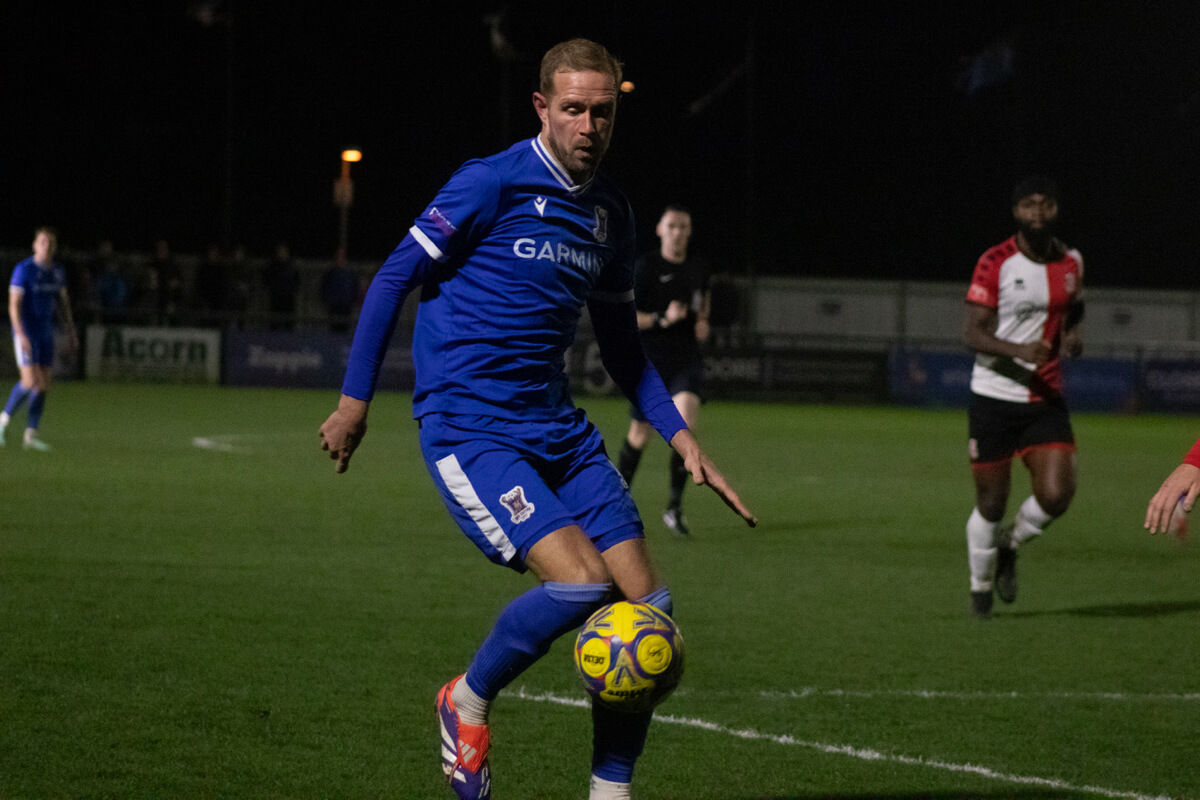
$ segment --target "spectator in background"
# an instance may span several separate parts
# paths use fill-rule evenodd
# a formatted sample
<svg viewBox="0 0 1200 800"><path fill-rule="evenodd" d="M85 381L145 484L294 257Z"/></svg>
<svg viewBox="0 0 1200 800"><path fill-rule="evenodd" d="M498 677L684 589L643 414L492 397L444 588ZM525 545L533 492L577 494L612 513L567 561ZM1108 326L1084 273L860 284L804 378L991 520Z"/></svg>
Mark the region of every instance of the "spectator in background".
<svg viewBox="0 0 1200 800"><path fill-rule="evenodd" d="M289 246L282 242L277 245L273 254L263 272L263 281L268 294L269 326L270 330L294 330L300 282L299 272L293 260Z"/></svg>
<svg viewBox="0 0 1200 800"><path fill-rule="evenodd" d="M183 275L171 252L168 240L160 238L156 241L154 255L149 265L148 284L153 286L155 291L154 299L157 318L156 322L160 325L179 325L180 315L185 303L185 292Z"/></svg>
<svg viewBox="0 0 1200 800"><path fill-rule="evenodd" d="M229 283L228 266L223 256L219 245L213 243L208 246L205 256L198 268L195 283L195 300L200 324L208 326L222 326L227 308L228 288Z"/></svg>
<svg viewBox="0 0 1200 800"><path fill-rule="evenodd" d="M331 331L346 332L351 329L352 316L359 292L359 283L357 275L348 267L346 249L340 245L335 252L334 261L323 274L320 289L320 296L329 318Z"/></svg>
<svg viewBox="0 0 1200 800"><path fill-rule="evenodd" d="M75 317L80 330L84 330L87 325L98 320L99 302L96 285L99 274L95 271L97 267L95 263L96 253L82 262L67 263L68 292L74 303L76 312Z"/></svg>
<svg viewBox="0 0 1200 800"><path fill-rule="evenodd" d="M91 261L90 269L95 278L100 321L105 324L118 324L127 321L126 316L130 301L130 292L129 281L122 271L116 258L112 242L107 240L99 243L96 253Z"/></svg>
<svg viewBox="0 0 1200 800"><path fill-rule="evenodd" d="M232 321L239 330L244 327L247 313L251 307L252 298L253 273L248 261L246 250L243 245L238 245L233 250L228 264L229 268L228 298L227 305L232 317Z"/></svg>

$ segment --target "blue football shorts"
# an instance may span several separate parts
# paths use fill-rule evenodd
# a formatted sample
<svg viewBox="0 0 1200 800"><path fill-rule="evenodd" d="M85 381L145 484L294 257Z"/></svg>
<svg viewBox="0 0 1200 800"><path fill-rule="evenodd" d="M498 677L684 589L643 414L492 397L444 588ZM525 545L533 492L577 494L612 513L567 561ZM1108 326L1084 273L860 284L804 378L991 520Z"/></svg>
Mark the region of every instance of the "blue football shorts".
<svg viewBox="0 0 1200 800"><path fill-rule="evenodd" d="M54 333L52 329L48 331L36 331L27 329L26 334L30 343L31 353L28 359L21 350L16 336L13 337L14 350L17 365L21 367L36 366L51 367L54 361L55 349Z"/></svg>
<svg viewBox="0 0 1200 800"><path fill-rule="evenodd" d="M521 422L474 415L429 414L420 419L420 444L427 466L452 517L467 536L492 561L520 572L526 571L525 558L530 548L547 534L570 525L579 525L601 553L622 541L644 537L641 519L622 478L607 456L602 438L581 409L570 416L550 422Z"/></svg>

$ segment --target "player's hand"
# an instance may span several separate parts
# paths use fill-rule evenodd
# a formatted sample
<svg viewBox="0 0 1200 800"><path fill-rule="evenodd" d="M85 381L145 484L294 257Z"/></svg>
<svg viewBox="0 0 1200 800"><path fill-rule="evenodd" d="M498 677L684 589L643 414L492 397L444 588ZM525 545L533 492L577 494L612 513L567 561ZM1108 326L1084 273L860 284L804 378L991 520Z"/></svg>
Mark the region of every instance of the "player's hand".
<svg viewBox="0 0 1200 800"><path fill-rule="evenodd" d="M676 300L671 300L663 316L668 325L681 321L687 318L689 311L688 306L683 302Z"/></svg>
<svg viewBox="0 0 1200 800"><path fill-rule="evenodd" d="M698 318L695 325L695 335L697 340L702 343L707 341L710 335L710 324L708 320L704 318Z"/></svg>
<svg viewBox="0 0 1200 800"><path fill-rule="evenodd" d="M1079 357L1083 351L1083 339L1082 334L1078 327L1076 327L1064 332L1062 340L1062 347L1064 352L1071 357Z"/></svg>
<svg viewBox="0 0 1200 800"><path fill-rule="evenodd" d="M1167 478L1159 489L1151 499L1147 509L1144 527L1153 534L1172 530L1172 516L1176 511L1176 506L1181 503L1183 512L1190 512L1200 491L1200 469L1190 464L1181 464Z"/></svg>
<svg viewBox="0 0 1200 800"><path fill-rule="evenodd" d="M684 459L684 463L696 485L707 485L735 512L751 527L757 526L757 518L747 507L706 454L702 450L689 430L685 429L678 432L669 443Z"/></svg>
<svg viewBox="0 0 1200 800"><path fill-rule="evenodd" d="M1043 366L1049 361L1052 350L1052 343L1046 340L1042 340L1037 342L1027 344L1021 346L1021 351L1018 357L1039 367Z"/></svg>
<svg viewBox="0 0 1200 800"><path fill-rule="evenodd" d="M336 410L319 429L322 450L327 451L332 459L336 460L336 474L344 473L348 468L350 458L364 437L367 429L367 419L368 403L343 395Z"/></svg>

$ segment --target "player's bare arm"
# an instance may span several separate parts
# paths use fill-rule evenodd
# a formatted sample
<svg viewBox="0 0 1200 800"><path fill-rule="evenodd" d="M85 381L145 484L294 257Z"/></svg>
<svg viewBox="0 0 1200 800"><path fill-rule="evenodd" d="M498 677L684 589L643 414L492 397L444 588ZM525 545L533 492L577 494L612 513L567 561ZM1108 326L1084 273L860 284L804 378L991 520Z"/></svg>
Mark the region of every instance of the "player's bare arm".
<svg viewBox="0 0 1200 800"><path fill-rule="evenodd" d="M1184 463L1177 467L1167 478L1159 489L1151 499L1147 510L1144 526L1151 534L1169 531L1171 518L1182 496L1184 512L1190 512L1200 491L1200 469L1190 464Z"/></svg>
<svg viewBox="0 0 1200 800"><path fill-rule="evenodd" d="M73 351L78 349L79 341L76 327L71 308L70 297L65 287L59 292L58 310L62 320L63 327L66 337L66 343L69 350Z"/></svg>
<svg viewBox="0 0 1200 800"><path fill-rule="evenodd" d="M685 428L681 430L672 437L670 444L684 459L685 465L691 474L695 485L707 485L733 510L743 518L750 527L755 527L758 519L741 500L737 493L728 483L723 475L711 460L703 451L691 431Z"/></svg>
<svg viewBox="0 0 1200 800"><path fill-rule="evenodd" d="M340 474L346 471L351 457L365 435L367 428L367 416L370 403L342 394L338 407L320 427L319 434L322 450L329 452L331 459L336 460L336 473Z"/></svg>
<svg viewBox="0 0 1200 800"><path fill-rule="evenodd" d="M967 347L979 353L1020 359L1034 364L1040 367L1049 361L1051 353L1051 343L1045 340L1026 344L1020 344L999 339L994 334L998 318L996 310L987 306L968 302L965 313L963 339Z"/></svg>
<svg viewBox="0 0 1200 800"><path fill-rule="evenodd" d="M697 340L702 343L707 341L710 335L710 325L709 321L711 306L711 292L706 291L703 295L700 308L698 311L695 329L695 335Z"/></svg>

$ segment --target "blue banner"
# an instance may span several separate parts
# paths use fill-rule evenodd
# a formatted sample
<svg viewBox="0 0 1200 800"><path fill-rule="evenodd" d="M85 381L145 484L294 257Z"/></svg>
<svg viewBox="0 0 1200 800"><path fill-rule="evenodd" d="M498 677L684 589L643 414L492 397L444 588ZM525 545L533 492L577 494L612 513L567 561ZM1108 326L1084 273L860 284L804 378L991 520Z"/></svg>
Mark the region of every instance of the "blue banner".
<svg viewBox="0 0 1200 800"><path fill-rule="evenodd" d="M1144 363L1142 382L1144 389L1144 410L1155 411L1185 412L1192 413L1200 411L1200 361L1191 360L1147 359Z"/></svg>
<svg viewBox="0 0 1200 800"><path fill-rule="evenodd" d="M965 407L969 400L974 356L969 352L927 351L898 347L893 349L889 362L890 397L894 402L925 406ZM1130 411L1136 409L1139 400L1137 363L1132 360L1082 358L1063 360L1063 383L1067 404L1072 410L1089 411ZM1197 401L1200 402L1200 365L1195 365L1197 384Z"/></svg>

